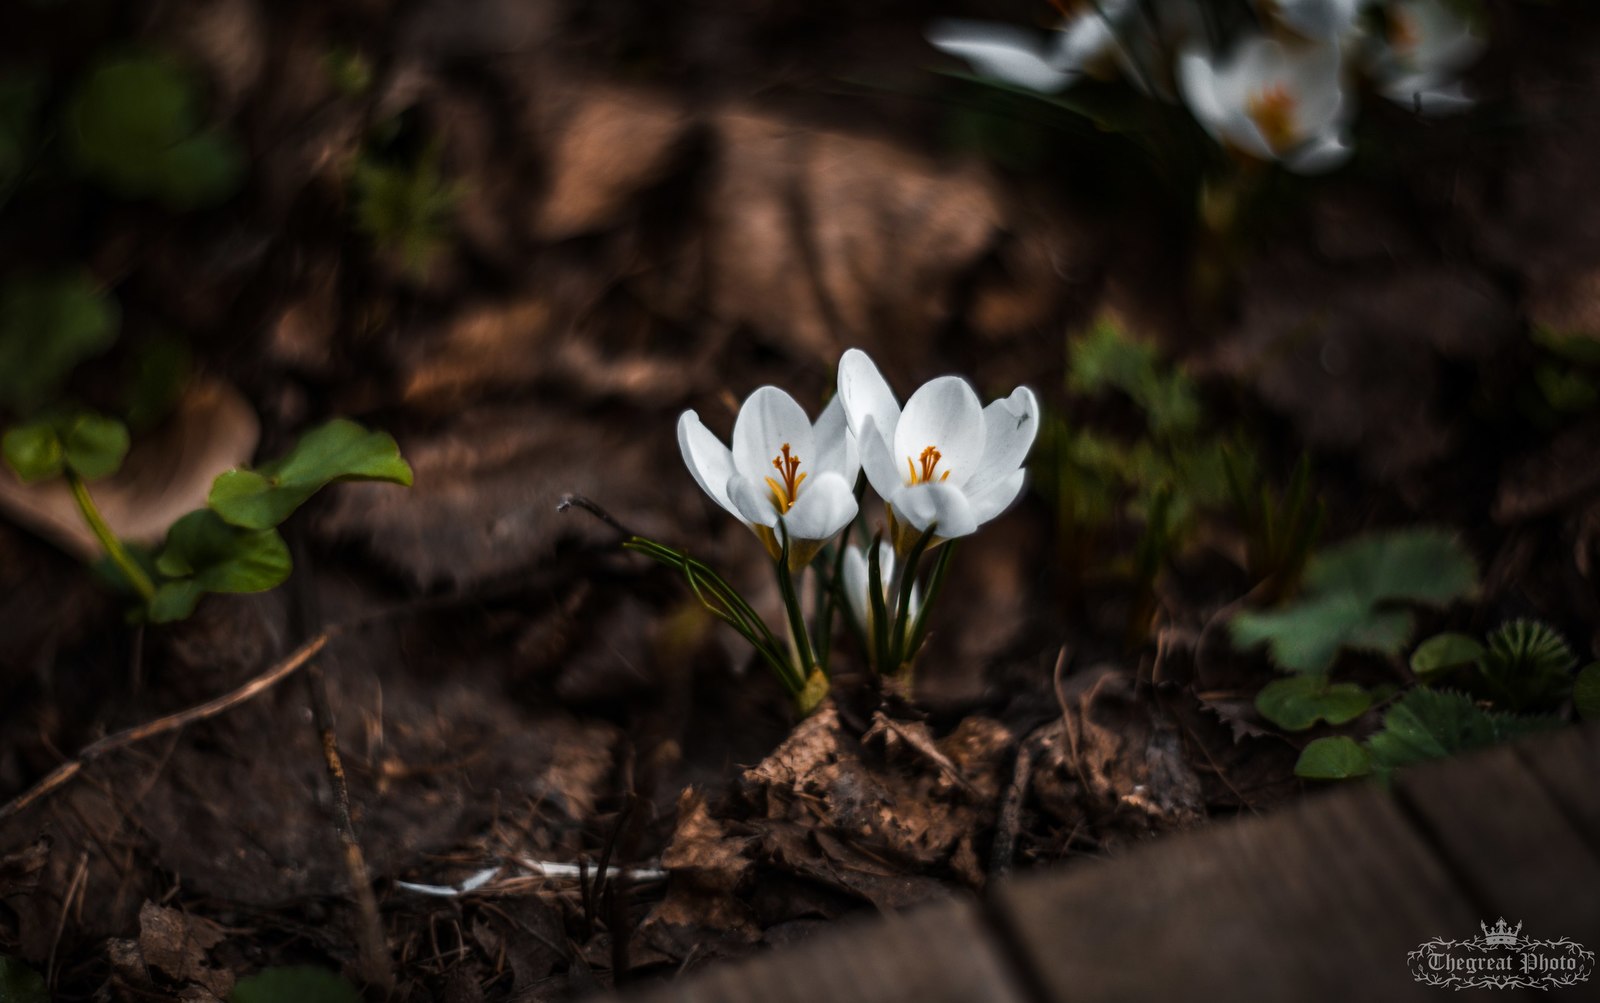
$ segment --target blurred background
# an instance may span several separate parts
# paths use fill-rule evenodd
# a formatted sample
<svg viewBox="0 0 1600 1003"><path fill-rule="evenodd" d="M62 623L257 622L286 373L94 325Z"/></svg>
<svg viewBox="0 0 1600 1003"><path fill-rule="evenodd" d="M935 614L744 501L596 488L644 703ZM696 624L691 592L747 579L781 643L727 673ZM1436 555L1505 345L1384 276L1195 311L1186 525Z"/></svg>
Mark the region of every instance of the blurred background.
<svg viewBox="0 0 1600 1003"><path fill-rule="evenodd" d="M0 11L0 428L55 428L70 475L84 413L126 429L126 458L89 486L111 531L151 564L223 470L285 456L307 430L340 416L393 436L414 483L335 483L282 524L284 585L262 593L206 578L191 616L168 623L143 613L61 479L33 485L0 468L0 797L15 797L92 740L239 686L327 625L355 625L320 658L398 993L414 999L560 999L797 939L840 915L980 888L994 870L1061 863L1300 795L1297 761L1310 738L1371 733L1396 689L1417 684L1410 643L1447 630L1480 638L1507 620L1535 617L1569 647L1564 690L1480 707L1572 718L1571 671L1593 659L1600 474L1600 201L1592 193L1600 120L1600 15L1577 0L1109 4L568 0L13 0ZM691 407L724 439L746 394L774 382L818 413L847 347L867 349L902 399L927 378L959 372L988 400L1030 385L1046 414L1023 501L961 548L916 677L920 744L886 736L850 699L799 726L777 683L667 570L619 551L615 529L559 501L585 495L627 527L708 560L776 623L781 610L757 541L703 496L681 462L674 422ZM40 974L57 998L227 998L237 979L268 965L310 962L370 986L306 689L293 680L223 716L110 756L70 787L0 821L0 954ZM1428 526L1451 538L1477 570L1384 649L1338 663L1372 698L1350 727L1286 728L1255 703L1274 667L1222 628L1239 609L1292 596L1316 548L1367 533ZM518 861L592 862L601 855L673 872L671 888L548 880ZM995 802L1026 746L1030 793L1000 861ZM409 895L395 881L447 885L499 867L482 902ZM1065 50L1086 17L1116 28L1086 55ZM933 745L968 779L961 795L915 751ZM866 671L845 638L842 676ZM886 798L894 818L856 816Z"/></svg>

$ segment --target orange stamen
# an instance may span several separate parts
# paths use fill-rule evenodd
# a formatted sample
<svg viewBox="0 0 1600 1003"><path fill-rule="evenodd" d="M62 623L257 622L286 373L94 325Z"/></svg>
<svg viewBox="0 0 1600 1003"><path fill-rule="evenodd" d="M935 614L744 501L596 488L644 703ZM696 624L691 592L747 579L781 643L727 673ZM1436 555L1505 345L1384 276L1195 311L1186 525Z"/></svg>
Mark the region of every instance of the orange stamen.
<svg viewBox="0 0 1600 1003"><path fill-rule="evenodd" d="M1295 100L1283 83L1275 83L1247 98L1246 112L1259 129L1268 145L1276 153L1281 153L1294 145L1296 141L1294 124Z"/></svg>
<svg viewBox="0 0 1600 1003"><path fill-rule="evenodd" d="M797 456L792 455L790 444L784 443L781 447L781 453L771 462L782 478L781 482L771 477L765 478L773 501L780 514L785 514L793 507L800 486L808 475L804 473L797 473L802 460Z"/></svg>
<svg viewBox="0 0 1600 1003"><path fill-rule="evenodd" d="M930 445L923 450L918 460L914 461L911 457L907 457L909 476L908 485L913 485L932 482L942 455L934 446ZM936 478L941 482L948 479L950 471L946 470Z"/></svg>

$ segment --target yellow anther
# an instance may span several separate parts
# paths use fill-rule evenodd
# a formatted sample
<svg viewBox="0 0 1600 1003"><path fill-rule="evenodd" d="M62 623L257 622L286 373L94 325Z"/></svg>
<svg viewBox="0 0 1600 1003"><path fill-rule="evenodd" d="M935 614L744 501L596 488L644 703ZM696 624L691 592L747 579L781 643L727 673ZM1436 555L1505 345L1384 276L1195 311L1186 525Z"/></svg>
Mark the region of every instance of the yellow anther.
<svg viewBox="0 0 1600 1003"><path fill-rule="evenodd" d="M1296 101L1283 83L1274 83L1250 96L1246 103L1247 114L1257 126L1270 149L1275 153L1282 153L1295 145L1297 139L1294 120Z"/></svg>
<svg viewBox="0 0 1600 1003"><path fill-rule="evenodd" d="M797 473L802 460L797 456L792 455L790 444L784 442L779 455L771 462L779 473L781 480L769 477L765 478L774 504L780 514L785 514L793 507L800 486L808 475L804 473Z"/></svg>

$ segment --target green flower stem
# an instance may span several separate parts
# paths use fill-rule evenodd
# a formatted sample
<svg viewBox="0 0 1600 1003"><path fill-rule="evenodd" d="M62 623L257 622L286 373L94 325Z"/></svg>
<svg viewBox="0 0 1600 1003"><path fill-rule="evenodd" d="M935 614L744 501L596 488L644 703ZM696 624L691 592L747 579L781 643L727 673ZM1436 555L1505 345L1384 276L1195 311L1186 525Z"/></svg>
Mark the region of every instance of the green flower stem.
<svg viewBox="0 0 1600 1003"><path fill-rule="evenodd" d="M893 635L891 639L890 672L898 671L914 652L907 650L908 635L910 631L909 607L912 588L915 583L922 556L933 537L938 524L931 524L916 541L907 555L902 567L898 586L897 609L893 625Z"/></svg>
<svg viewBox="0 0 1600 1003"><path fill-rule="evenodd" d="M799 675L802 681L808 678L815 664L808 632L788 564L790 541L786 529L779 522L782 533L782 551L776 565L779 586L788 616L792 640L796 647Z"/></svg>
<svg viewBox="0 0 1600 1003"><path fill-rule="evenodd" d="M147 604L154 599L156 590L149 577L133 558L105 521L94 502L82 477L69 468L64 474L82 515L108 555Z"/></svg>

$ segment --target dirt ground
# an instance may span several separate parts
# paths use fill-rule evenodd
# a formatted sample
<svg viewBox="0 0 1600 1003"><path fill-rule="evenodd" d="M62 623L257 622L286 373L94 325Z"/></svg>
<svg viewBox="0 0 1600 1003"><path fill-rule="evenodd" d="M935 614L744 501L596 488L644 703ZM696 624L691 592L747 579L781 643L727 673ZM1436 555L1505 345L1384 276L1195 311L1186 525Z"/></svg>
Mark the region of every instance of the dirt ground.
<svg viewBox="0 0 1600 1003"><path fill-rule="evenodd" d="M1234 652L1216 625L1246 592L1238 527L1216 526L1159 578L1152 630L1128 644L1129 584L1066 574L1050 506L1036 493L962 548L910 701L882 697L849 647L829 704L798 722L780 687L667 571L620 550L611 527L558 501L581 493L641 534L692 547L778 618L757 541L699 493L680 460L673 422L689 406L725 435L738 399L765 382L820 402L843 348L865 347L901 391L944 372L966 373L986 396L1025 382L1070 420L1113 420L1065 394L1066 336L1108 312L1197 375L1213 413L1253 429L1277 472L1312 454L1333 541L1370 527L1439 522L1459 532L1482 569L1482 594L1459 630L1537 614L1588 653L1600 639L1594 572L1600 517L1600 419L1593 410L1555 424L1513 417L1545 327L1600 337L1600 201L1590 193L1600 136L1600 18L1577 3L1493 2L1495 45L1472 78L1491 100L1470 120L1430 122L1375 108L1362 135L1384 154L1324 181L1296 184L1248 240L1221 247L1117 138L1062 134L1039 167L1019 170L950 141L950 116L970 94L921 39L933 13L1040 21L1035 4L759 1L658 5L629 0L349 0L345 2L12 4L0 17L0 53L73 68L109 41L135 38L187 54L250 154L245 188L219 208L183 215L49 185L0 214L0 263L78 259L117 285L126 336L182 331L205 375L236 387L260 417L262 454L273 455L311 420L346 414L396 435L416 485L341 484L290 523L297 570L276 592L207 598L189 622L138 628L81 562L22 519L0 516L0 800L16 796L94 740L233 690L327 627L339 628L319 657L349 784L351 818L376 889L390 992L363 947L304 672L214 717L99 758L71 782L0 822L0 952L26 961L62 999L226 999L237 979L268 965L310 963L343 971L375 999L564 1000L794 942L842 915L977 891L1009 869L1064 865L1304 794L1292 768L1305 739L1270 728L1250 703L1271 672L1262 656ZM423 277L351 230L344 170L378 123L392 123L395 145L437 143L444 172L461 184L453 235ZM320 67L335 46L368 54L371 88L348 95ZM1218 277L1196 279L1195 260L1224 263ZM477 876L470 894L429 894Z"/></svg>

